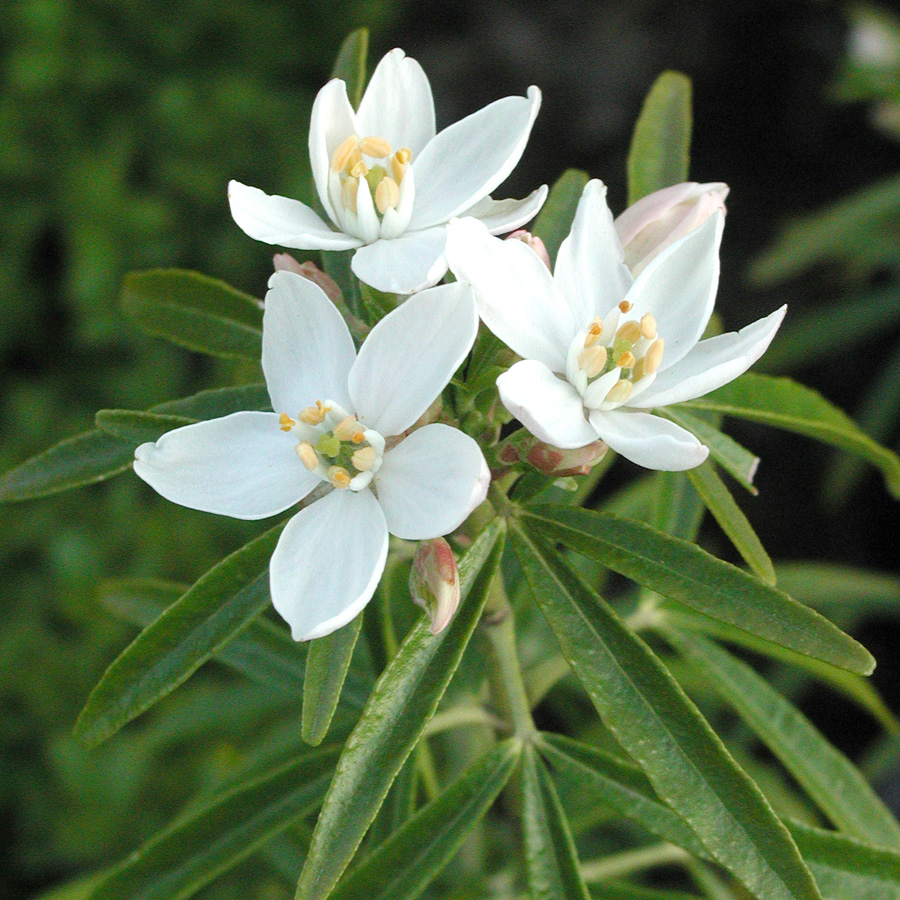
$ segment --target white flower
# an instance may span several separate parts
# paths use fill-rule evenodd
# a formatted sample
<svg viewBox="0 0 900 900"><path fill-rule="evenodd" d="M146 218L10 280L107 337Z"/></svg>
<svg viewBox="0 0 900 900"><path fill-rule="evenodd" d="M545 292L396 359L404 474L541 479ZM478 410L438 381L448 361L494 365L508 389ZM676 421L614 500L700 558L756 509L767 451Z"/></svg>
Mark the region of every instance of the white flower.
<svg viewBox="0 0 900 900"><path fill-rule="evenodd" d="M433 98L428 80L419 64L395 48L377 65L356 113L351 107L343 80L333 79L318 92L311 115L309 142L312 175L329 224L300 201L267 194L232 180L229 186L230 209L237 224L252 238L289 248L332 250L356 249L351 269L363 282L386 292L408 294L437 283L448 270L443 254L448 219L458 216L477 216L494 235L511 231L529 221L539 210L548 192L544 185L524 200L493 201L488 195L506 179L522 155L540 105L540 91L532 85L526 97L504 97L436 134Z"/></svg>
<svg viewBox="0 0 900 900"><path fill-rule="evenodd" d="M624 457L651 469L684 470L703 463L709 451L692 434L649 410L696 398L736 378L762 355L780 325L786 306L738 332L699 341L712 313L718 282L723 215L718 211L699 228L664 249L634 280L627 267L601 182L593 180L584 189L570 235L561 243L554 275L525 243L493 239L480 223L465 219L449 223L447 255L453 274L474 286L481 317L488 327L523 359L497 379L502 403L538 438L560 448L578 448L600 438Z"/></svg>
<svg viewBox="0 0 900 900"><path fill-rule="evenodd" d="M329 492L292 516L280 537L269 567L272 602L299 641L324 636L352 620L371 598L385 565L389 533L412 540L432 538L452 532L485 497L490 477L483 456L474 439L442 423L422 426L397 443L389 439L411 427L443 389L474 343L478 320L471 289L458 283L423 292L385 317L373 329L357 354L344 320L317 285L292 272L281 271L271 277L264 312L262 364L274 412L246 411L176 429L136 449L134 471L164 497L186 507L246 519L262 519L286 510L320 487Z"/></svg>

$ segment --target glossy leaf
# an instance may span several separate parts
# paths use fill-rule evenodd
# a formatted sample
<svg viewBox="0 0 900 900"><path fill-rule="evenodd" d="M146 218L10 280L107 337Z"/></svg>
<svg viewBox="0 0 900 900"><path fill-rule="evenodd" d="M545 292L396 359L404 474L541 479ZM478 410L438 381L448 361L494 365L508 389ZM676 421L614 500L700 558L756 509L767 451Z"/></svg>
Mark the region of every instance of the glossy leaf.
<svg viewBox="0 0 900 900"><path fill-rule="evenodd" d="M656 79L645 100L633 134L627 164L629 205L655 191L686 181L688 177L692 125L691 84L689 77L677 72L665 71Z"/></svg>
<svg viewBox="0 0 900 900"><path fill-rule="evenodd" d="M552 187L544 204L531 229L533 234L541 238L545 245L552 264L554 264L561 244L570 231L583 190L589 179L588 174L582 170L567 169L557 180Z"/></svg>
<svg viewBox="0 0 900 900"><path fill-rule="evenodd" d="M256 361L260 359L261 347L262 308L258 300L231 287L223 282L195 272L173 269L129 273L124 279L121 295L122 308L144 331L191 350L228 358L238 357Z"/></svg>
<svg viewBox="0 0 900 900"><path fill-rule="evenodd" d="M590 510L543 506L522 510L523 520L532 529L667 597L678 600L693 609L798 652L859 673L868 674L874 667L874 660L863 647L816 612L798 603L782 592L756 579L739 569L714 557L695 545L663 534L645 525L609 514Z"/></svg>
<svg viewBox="0 0 900 900"><path fill-rule="evenodd" d="M521 744L515 740L507 740L480 758L436 799L423 808L389 839L375 850L346 877L338 885L330 896L334 900L413 900L438 875L458 850L471 830L486 813L515 770L521 753Z"/></svg>
<svg viewBox="0 0 900 900"><path fill-rule="evenodd" d="M135 639L110 666L92 692L75 726L75 734L89 747L101 742L184 682L194 671L247 626L269 604L268 562L283 526L279 525L252 541L216 565Z"/></svg>
<svg viewBox="0 0 900 900"><path fill-rule="evenodd" d="M531 900L588 900L588 892L579 872L579 865L573 839L563 810L548 772L533 747L527 745L523 759L522 796L522 813L526 870Z"/></svg>
<svg viewBox="0 0 900 900"><path fill-rule="evenodd" d="M534 597L551 626L563 652L613 736L643 770L659 797L669 805L692 829L711 855L761 900L820 900L819 894L788 833L754 783L739 769L727 750L660 661L604 601L589 588L571 566L535 532L514 527L509 537Z"/></svg>
<svg viewBox="0 0 900 900"><path fill-rule="evenodd" d="M303 740L312 745L318 745L325 737L338 704L362 624L364 614L360 613L354 620L331 634L310 642L303 688L302 732Z"/></svg>
<svg viewBox="0 0 900 900"><path fill-rule="evenodd" d="M316 751L235 789L201 809L178 820L118 866L92 895L92 900L180 900L192 895L218 875L238 863L268 840L314 809L324 795L338 751L328 749Z"/></svg>
<svg viewBox="0 0 900 900"><path fill-rule="evenodd" d="M704 681L728 702L789 771L809 796L839 828L860 839L883 846L900 847L900 826L861 774L843 754L829 743L808 719L752 669L706 638L676 629L665 629L666 637L700 673Z"/></svg>
<svg viewBox="0 0 900 900"><path fill-rule="evenodd" d="M347 741L318 820L297 892L297 900L322 900L327 897L355 853L401 767L416 744L445 691L479 619L503 551L503 521L498 519L481 534L459 563L461 598L459 609L451 624L438 635L432 635L428 618L422 615L377 683L357 725Z"/></svg>
<svg viewBox="0 0 900 900"><path fill-rule="evenodd" d="M747 373L729 384L686 405L693 408L706 409L788 430L839 448L860 457L881 470L889 490L895 497L900 497L900 461L896 454L878 444L866 435L851 419L816 392L789 379Z"/></svg>

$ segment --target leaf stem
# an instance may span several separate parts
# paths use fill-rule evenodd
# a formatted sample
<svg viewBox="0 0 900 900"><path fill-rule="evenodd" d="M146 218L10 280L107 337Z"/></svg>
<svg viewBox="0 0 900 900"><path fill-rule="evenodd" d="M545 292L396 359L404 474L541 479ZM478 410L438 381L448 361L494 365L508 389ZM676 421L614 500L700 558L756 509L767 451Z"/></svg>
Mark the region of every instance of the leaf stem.
<svg viewBox="0 0 900 900"><path fill-rule="evenodd" d="M684 862L690 858L686 851L672 844L664 843L611 855L595 861L585 862L581 867L581 875L585 882L592 883L599 882L604 879L624 876L639 871L661 865Z"/></svg>

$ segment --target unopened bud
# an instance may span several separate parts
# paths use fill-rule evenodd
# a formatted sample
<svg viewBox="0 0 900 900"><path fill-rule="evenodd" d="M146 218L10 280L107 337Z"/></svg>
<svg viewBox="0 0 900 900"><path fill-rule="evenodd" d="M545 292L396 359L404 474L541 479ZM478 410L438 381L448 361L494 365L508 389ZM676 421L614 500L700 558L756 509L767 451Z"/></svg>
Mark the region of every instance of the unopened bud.
<svg viewBox="0 0 900 900"><path fill-rule="evenodd" d="M289 271L300 275L316 284L334 304L342 302L343 296L338 284L310 260L300 264L292 255L285 253L274 254L273 262L276 271Z"/></svg>
<svg viewBox="0 0 900 900"><path fill-rule="evenodd" d="M625 252L625 261L634 277L666 247L703 225L717 211L725 212L725 200L730 189L723 183L704 183L685 182L649 194L625 210L615 221L615 228Z"/></svg>
<svg viewBox="0 0 900 900"><path fill-rule="evenodd" d="M448 542L442 537L420 542L413 561L409 582L410 590L413 601L425 610L431 622L431 630L433 634L438 634L447 626L459 605L460 597L460 588L457 564Z"/></svg>
<svg viewBox="0 0 900 900"><path fill-rule="evenodd" d="M603 458L609 447L602 441L598 440L580 448L570 449L563 449L538 441L529 448L526 455L528 462L544 474L560 477L589 474L591 468Z"/></svg>
<svg viewBox="0 0 900 900"><path fill-rule="evenodd" d="M523 229L520 229L507 236L506 240L518 240L524 243L532 249L550 270L551 264L548 252L542 239Z"/></svg>

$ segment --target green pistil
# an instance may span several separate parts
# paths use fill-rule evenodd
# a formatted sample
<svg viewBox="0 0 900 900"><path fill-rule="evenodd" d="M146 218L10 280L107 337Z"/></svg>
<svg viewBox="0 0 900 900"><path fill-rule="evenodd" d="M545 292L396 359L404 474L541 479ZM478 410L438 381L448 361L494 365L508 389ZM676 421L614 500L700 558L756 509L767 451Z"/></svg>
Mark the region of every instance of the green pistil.
<svg viewBox="0 0 900 900"><path fill-rule="evenodd" d="M341 442L331 434L323 434L319 439L316 445L316 449L318 453L331 459L335 459L339 455L342 448Z"/></svg>
<svg viewBox="0 0 900 900"><path fill-rule="evenodd" d="M387 173L386 169L380 165L373 165L365 177L369 187L372 197L374 198L376 190L380 182L386 177Z"/></svg>

